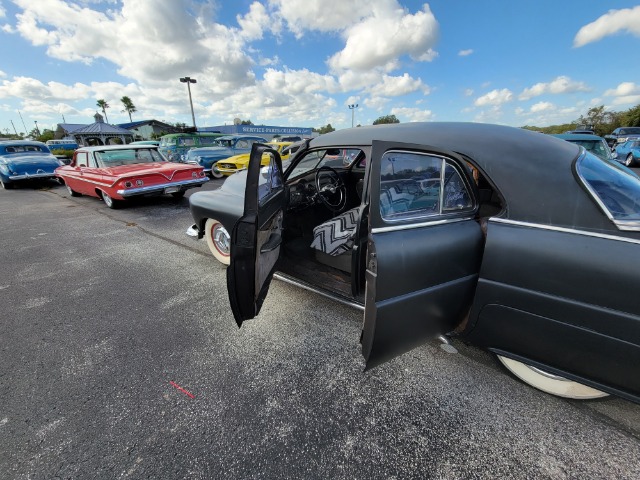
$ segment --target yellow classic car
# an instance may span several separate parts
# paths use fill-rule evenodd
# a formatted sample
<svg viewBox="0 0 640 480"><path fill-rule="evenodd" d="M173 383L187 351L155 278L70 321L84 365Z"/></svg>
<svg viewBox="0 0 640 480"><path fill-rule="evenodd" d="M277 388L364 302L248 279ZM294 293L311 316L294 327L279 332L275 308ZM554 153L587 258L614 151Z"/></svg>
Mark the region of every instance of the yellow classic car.
<svg viewBox="0 0 640 480"><path fill-rule="evenodd" d="M224 175L228 176L238 171L246 169L249 163L250 153L245 153L233 156L218 162L216 166L218 171ZM292 142L281 142L273 141L265 144L278 151L283 161L287 160L292 152L288 147L294 143ZM265 166L269 165L270 159L270 155L264 155L262 159L262 165Z"/></svg>

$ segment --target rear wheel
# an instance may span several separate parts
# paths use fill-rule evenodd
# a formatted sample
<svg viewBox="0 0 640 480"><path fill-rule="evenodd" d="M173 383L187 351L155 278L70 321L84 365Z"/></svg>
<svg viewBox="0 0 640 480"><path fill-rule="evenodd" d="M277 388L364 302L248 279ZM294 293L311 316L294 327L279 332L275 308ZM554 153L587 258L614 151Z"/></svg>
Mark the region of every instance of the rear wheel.
<svg viewBox="0 0 640 480"><path fill-rule="evenodd" d="M221 263L228 266L230 262L230 236L227 231L221 223L214 219L207 219L205 226L205 237L210 250L214 257Z"/></svg>
<svg viewBox="0 0 640 480"><path fill-rule="evenodd" d="M184 197L184 196L186 192L184 191L181 191L177 192L171 193L172 197L179 199Z"/></svg>
<svg viewBox="0 0 640 480"><path fill-rule="evenodd" d="M518 378L533 387L551 394L562 397L581 400L594 399L608 396L608 394L587 386L560 376L552 374L509 358L497 355L498 358L505 367Z"/></svg>
<svg viewBox="0 0 640 480"><path fill-rule="evenodd" d="M75 191L67 184L66 187L69 194L73 197L77 197L81 196L81 194Z"/></svg>
<svg viewBox="0 0 640 480"><path fill-rule="evenodd" d="M116 209L120 207L120 202L116 200L109 196L106 192L102 191L101 193L102 199L107 206L112 209Z"/></svg>

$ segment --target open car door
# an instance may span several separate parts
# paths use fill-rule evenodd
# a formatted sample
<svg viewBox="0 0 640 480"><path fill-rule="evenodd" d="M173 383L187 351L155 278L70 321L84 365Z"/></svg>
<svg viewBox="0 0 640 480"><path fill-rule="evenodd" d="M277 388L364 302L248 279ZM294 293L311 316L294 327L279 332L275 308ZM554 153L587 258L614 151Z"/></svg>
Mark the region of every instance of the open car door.
<svg viewBox="0 0 640 480"><path fill-rule="evenodd" d="M243 215L233 228L231 235L230 265L227 269L227 284L231 307L238 326L245 320L253 318L258 314L269 287L279 257L282 238L283 209L285 204L284 184L281 159L277 151L262 144L254 144L251 151L247 174ZM268 166L261 166L263 158L271 158Z"/></svg>
<svg viewBox="0 0 640 480"><path fill-rule="evenodd" d="M468 315L477 283L483 248L483 236L481 228L475 217L478 205L475 185L466 162L453 152L444 152L418 145L373 141L371 155L369 228L366 249L366 281L365 310L362 337L362 352L369 368L405 352L438 335L450 332Z"/></svg>

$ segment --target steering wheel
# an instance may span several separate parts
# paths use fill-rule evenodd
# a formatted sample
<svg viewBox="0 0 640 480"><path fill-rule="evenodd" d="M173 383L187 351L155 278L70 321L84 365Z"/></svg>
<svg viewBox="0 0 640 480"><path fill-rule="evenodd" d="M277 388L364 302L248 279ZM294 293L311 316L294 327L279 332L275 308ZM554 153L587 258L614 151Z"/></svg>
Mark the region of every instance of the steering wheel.
<svg viewBox="0 0 640 480"><path fill-rule="evenodd" d="M327 208L333 212L341 211L346 204L346 187L340 178L337 172L332 168L327 166L323 166L317 170L315 178L315 184L317 195L321 201Z"/></svg>

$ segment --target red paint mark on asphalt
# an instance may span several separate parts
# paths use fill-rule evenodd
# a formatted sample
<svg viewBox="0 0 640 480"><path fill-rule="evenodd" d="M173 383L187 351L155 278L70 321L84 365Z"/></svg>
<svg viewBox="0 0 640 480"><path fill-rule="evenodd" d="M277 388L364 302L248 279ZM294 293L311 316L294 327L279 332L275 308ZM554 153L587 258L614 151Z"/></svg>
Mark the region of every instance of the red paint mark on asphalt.
<svg viewBox="0 0 640 480"><path fill-rule="evenodd" d="M174 387L184 393L191 398L195 398L195 396L193 394L181 387L179 385L172 381L168 382Z"/></svg>

